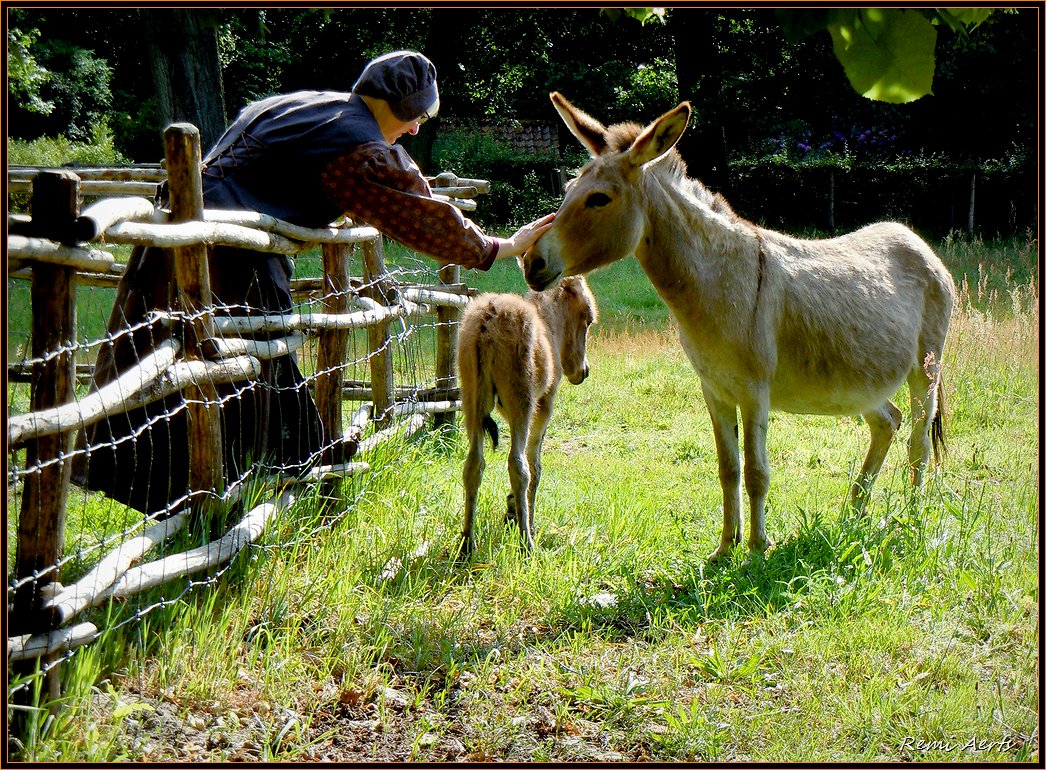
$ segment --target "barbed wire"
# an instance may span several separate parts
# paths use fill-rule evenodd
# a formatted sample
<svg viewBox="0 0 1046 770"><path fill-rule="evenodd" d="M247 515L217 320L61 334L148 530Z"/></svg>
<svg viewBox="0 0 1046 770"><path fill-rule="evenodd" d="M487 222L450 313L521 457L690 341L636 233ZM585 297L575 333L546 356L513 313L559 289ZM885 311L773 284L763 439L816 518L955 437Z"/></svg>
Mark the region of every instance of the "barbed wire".
<svg viewBox="0 0 1046 770"><path fill-rule="evenodd" d="M317 363L317 340L313 329L305 328L300 346L291 354L298 360L303 380L292 384L276 382L275 377L222 383L214 398L194 398L182 392L142 404L144 418L111 439L93 443L85 439L54 456L27 465L25 450L16 447L9 452L8 495L9 511L20 510L25 483L45 468L60 463L90 462L91 454L151 439L153 429L185 416L192 403L216 408L223 414L245 400L268 390L270 402L283 409L281 396L300 397L321 377L341 373L345 384L367 384L370 360L376 355L390 354L397 388L394 403L417 403L425 391L435 388L436 332L449 323L406 311L389 320L387 341L371 351L365 329L351 329L346 336L342 360L321 369ZM250 500L256 482L271 475L320 464L339 442L327 438L309 446L304 432L297 433L299 460L273 463L263 458L251 458L244 468L227 468L224 489L195 491L177 495L159 510L141 513L97 492L81 490L70 496L65 526L66 548L56 563L19 578L8 575L8 606L16 593L38 582L77 579L153 527L176 516L198 495L233 508ZM27 356L28 342L23 346L17 360L8 362L9 370L25 371L73 357L81 361L140 339L139 350L150 350L165 339L180 339L182 329L203 318L287 316L244 303L229 305L216 303L208 307L149 314L144 318L101 333L92 333L81 318L76 338L38 356ZM378 289L383 281L390 281L393 287L440 284L434 264L425 260L398 257L395 265L388 265L385 275L367 282L355 277L347 290L299 290L291 309L306 318L328 312L326 308L348 297L351 303L369 289ZM91 619L116 618L105 630L116 630L180 601L197 588L214 585L237 560L233 558L200 576L181 576L162 589L139 594L137 607L107 614L104 603ZM215 338L219 343L240 339L277 340L292 334L288 330L227 335L215 327ZM8 385L9 418L19 415L31 383L13 382ZM76 405L98 389L90 385L97 373L96 366L77 370ZM41 659L38 673L45 674L75 656L78 646ZM294 531L294 544L327 534L331 523ZM366 484L358 486L332 516L345 516L364 493ZM149 550L148 555L163 559L174 545L165 540ZM95 303L112 291L108 287L83 286L77 291L97 293ZM31 678L10 681L8 695L31 685ZM144 376L120 394L129 397L148 384ZM368 401L360 394L342 393L343 405ZM105 408L99 422L118 417L126 412ZM58 426L59 430L84 432L80 422ZM206 381L191 377L189 382L199 386ZM278 546L252 544L249 549ZM339 484L341 495L348 485ZM375 419L391 416L377 413Z"/></svg>

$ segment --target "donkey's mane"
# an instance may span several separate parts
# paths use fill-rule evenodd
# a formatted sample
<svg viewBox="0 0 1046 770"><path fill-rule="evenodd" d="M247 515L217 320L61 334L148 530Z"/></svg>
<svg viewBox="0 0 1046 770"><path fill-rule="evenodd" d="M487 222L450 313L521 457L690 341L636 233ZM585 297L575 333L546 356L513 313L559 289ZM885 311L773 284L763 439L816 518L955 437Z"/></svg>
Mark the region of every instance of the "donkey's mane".
<svg viewBox="0 0 1046 770"><path fill-rule="evenodd" d="M725 198L720 193L713 193L698 179L689 177L686 164L676 148L672 148L657 164L659 171L678 179L692 196L706 205L714 212L723 216L732 221L750 224L736 213ZM627 150L645 127L631 121L610 126L606 131L605 138L608 151L619 152Z"/></svg>
<svg viewBox="0 0 1046 770"><path fill-rule="evenodd" d="M619 152L627 149L638 136L644 127L632 121L613 125L608 128L604 137L607 144L607 149L614 152Z"/></svg>

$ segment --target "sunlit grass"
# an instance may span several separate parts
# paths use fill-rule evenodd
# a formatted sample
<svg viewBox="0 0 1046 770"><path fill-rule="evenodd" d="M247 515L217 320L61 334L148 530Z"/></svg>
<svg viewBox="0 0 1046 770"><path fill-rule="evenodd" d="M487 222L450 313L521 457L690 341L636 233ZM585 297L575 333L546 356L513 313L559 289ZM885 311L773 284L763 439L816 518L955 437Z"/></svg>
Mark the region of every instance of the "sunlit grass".
<svg viewBox="0 0 1046 770"><path fill-rule="evenodd" d="M455 559L463 499L460 477L466 443L458 433L433 433L370 456L373 472L344 482L340 505L324 513L315 491L278 518L271 530L208 589L190 592L110 633L64 665L68 707L60 721L36 732L27 758L39 761L99 761L188 758L180 746L149 750L135 740L126 703L167 704L219 735L235 720L253 725L258 760L294 761L331 752L347 720L364 718L404 731L404 758L443 762L429 736L455 738L471 760L543 761L1000 762L1038 758L1039 317L1037 281L1006 280L978 295L974 281L962 287L945 355L946 459L932 471L923 497L912 498L906 475L907 418L883 468L866 517L852 517L842 505L869 439L859 419L773 414L767 441L772 473L766 525L775 544L762 567L706 566L721 527L721 500L709 420L692 370L663 314L654 315L647 282L633 261L591 277L603 316L590 343L591 376L583 385L561 387L547 442L536 516L538 550L524 556L503 516L508 483L504 451L489 451L476 524L478 551L469 563ZM484 287L523 291L518 268L500 264L482 279ZM232 750L220 742L200 749L196 759L227 759ZM115 608L118 621L157 599L149 595ZM386 686L401 694L407 705L393 708L383 699ZM971 738L993 745L983 751L966 747Z"/></svg>

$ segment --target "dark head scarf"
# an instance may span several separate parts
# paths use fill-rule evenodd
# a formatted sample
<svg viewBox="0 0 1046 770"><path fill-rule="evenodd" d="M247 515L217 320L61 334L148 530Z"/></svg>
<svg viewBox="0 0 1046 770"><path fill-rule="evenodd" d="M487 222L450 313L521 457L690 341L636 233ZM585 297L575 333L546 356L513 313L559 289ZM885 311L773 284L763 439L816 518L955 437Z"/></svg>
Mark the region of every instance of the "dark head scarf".
<svg viewBox="0 0 1046 770"><path fill-rule="evenodd" d="M372 60L365 68L353 87L353 93L382 99L387 102L396 118L405 122L413 120L424 114L438 103L438 95L435 65L421 53L410 51L394 51Z"/></svg>

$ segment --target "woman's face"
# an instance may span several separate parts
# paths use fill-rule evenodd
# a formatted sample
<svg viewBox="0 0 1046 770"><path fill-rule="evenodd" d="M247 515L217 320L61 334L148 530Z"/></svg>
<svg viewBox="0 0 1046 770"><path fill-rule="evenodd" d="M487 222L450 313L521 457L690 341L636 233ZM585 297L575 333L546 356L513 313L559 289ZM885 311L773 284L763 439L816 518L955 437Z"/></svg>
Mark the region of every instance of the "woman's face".
<svg viewBox="0 0 1046 770"><path fill-rule="evenodd" d="M383 129L383 133L387 141L392 144L405 134L416 135L420 129L421 124L429 118L426 114L418 118L408 122L404 122L394 118L390 123L387 131Z"/></svg>

